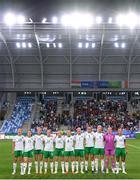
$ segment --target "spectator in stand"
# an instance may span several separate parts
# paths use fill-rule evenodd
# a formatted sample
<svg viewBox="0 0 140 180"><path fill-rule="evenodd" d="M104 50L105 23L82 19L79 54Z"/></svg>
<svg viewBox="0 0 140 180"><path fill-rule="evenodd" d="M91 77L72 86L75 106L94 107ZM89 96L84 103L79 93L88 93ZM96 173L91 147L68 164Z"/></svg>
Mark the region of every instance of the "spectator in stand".
<svg viewBox="0 0 140 180"><path fill-rule="evenodd" d="M101 125L104 127L108 126L112 126L114 130L115 130L121 126L122 123L125 129L131 129L135 127L136 130L137 128L138 121L134 119L134 117L129 115L129 114L127 111L127 102L123 101L103 100L97 101L93 99L90 100L76 100L76 101L74 105L74 122L76 123L72 123L72 129L73 129L79 126L84 130L86 126L86 123L95 127L100 124Z"/></svg>
<svg viewBox="0 0 140 180"><path fill-rule="evenodd" d="M32 128L35 129L37 127L42 127L43 129L44 130L49 129L53 129L51 130L56 131L58 129L58 125L60 120L60 116L58 116L56 115L57 107L57 101L55 100L49 100L46 102L47 101L42 101L40 110L40 114L39 119L35 119L32 124Z"/></svg>

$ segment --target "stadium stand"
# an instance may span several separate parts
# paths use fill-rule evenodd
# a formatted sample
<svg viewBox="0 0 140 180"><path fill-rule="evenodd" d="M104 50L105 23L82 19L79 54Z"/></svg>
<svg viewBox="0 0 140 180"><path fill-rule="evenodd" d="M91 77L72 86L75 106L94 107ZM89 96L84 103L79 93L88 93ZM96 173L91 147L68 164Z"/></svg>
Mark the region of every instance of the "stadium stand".
<svg viewBox="0 0 140 180"><path fill-rule="evenodd" d="M10 134L15 133L16 133L18 128L23 126L23 125L25 121L29 121L29 120L31 116L32 102L32 98L30 97L19 97L21 98L17 98L16 104L15 104L12 115L10 119L6 119L3 124L0 130L1 132Z"/></svg>
<svg viewBox="0 0 140 180"><path fill-rule="evenodd" d="M54 131L56 131L58 128L60 123L58 122L59 120L59 116L57 116L57 99L49 97L47 98L46 98L41 101L41 105L39 115L39 119L34 119L33 123L32 123L31 127L33 131L34 132L35 132L35 128L39 126L40 127L42 127L45 131L45 129L50 128Z"/></svg>
<svg viewBox="0 0 140 180"><path fill-rule="evenodd" d="M47 97L46 98L38 102L39 104L40 102L40 109L38 118L36 117L33 121L31 125L31 128L34 133L36 131L36 127L42 127L44 131L45 130L49 128L55 131L60 127L64 127L65 125L66 129L69 129L74 130L78 127L81 127L84 131L88 125L92 125L95 129L99 124L106 128L109 126L112 126L115 131L118 127L121 127L127 130L135 131L138 130L139 119L138 112L129 112L128 109L128 102L123 100L123 101L116 98L116 100L108 100L110 99L102 100L103 99L97 100L92 98L84 99L75 99L75 101L73 105L74 109L73 115L71 116L69 112L70 111L63 111L62 110L61 115L57 113L57 98ZM132 106L131 103L130 101L130 105Z"/></svg>

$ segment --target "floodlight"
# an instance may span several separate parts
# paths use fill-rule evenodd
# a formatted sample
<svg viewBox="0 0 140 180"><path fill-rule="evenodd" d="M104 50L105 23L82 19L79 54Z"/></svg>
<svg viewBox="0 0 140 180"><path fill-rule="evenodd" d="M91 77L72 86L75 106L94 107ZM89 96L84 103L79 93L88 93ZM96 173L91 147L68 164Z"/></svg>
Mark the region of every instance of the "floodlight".
<svg viewBox="0 0 140 180"><path fill-rule="evenodd" d="M90 27L93 23L93 17L89 14L81 14L77 12L73 13L69 15L63 15L61 19L61 23L65 26L70 26L74 28L83 28Z"/></svg>
<svg viewBox="0 0 140 180"><path fill-rule="evenodd" d="M11 26L15 24L16 22L16 16L12 13L7 13L4 17L4 21L7 25Z"/></svg>
<svg viewBox="0 0 140 180"><path fill-rule="evenodd" d="M46 24L47 18L43 18L42 21L43 25L45 22Z"/></svg>
<svg viewBox="0 0 140 180"><path fill-rule="evenodd" d="M58 47L61 48L62 48L62 43L58 43Z"/></svg>
<svg viewBox="0 0 140 180"><path fill-rule="evenodd" d="M92 43L92 48L95 48L95 43Z"/></svg>
<svg viewBox="0 0 140 180"><path fill-rule="evenodd" d="M21 45L18 41L16 44L17 49L18 48L22 47L21 46Z"/></svg>
<svg viewBox="0 0 140 180"><path fill-rule="evenodd" d="M17 15L16 22L19 24L24 24L25 21L25 17L23 15L19 15L18 17Z"/></svg>
<svg viewBox="0 0 140 180"><path fill-rule="evenodd" d="M85 48L88 48L89 47L89 43L86 43L85 46Z"/></svg>
<svg viewBox="0 0 140 180"><path fill-rule="evenodd" d="M53 47L56 48L56 44L54 43L53 42Z"/></svg>
<svg viewBox="0 0 140 180"><path fill-rule="evenodd" d="M70 22L70 18L71 19L69 15L63 15L61 19L61 23L65 26L68 26Z"/></svg>
<svg viewBox="0 0 140 180"><path fill-rule="evenodd" d="M22 42L22 47L25 48L26 48L26 43L24 42Z"/></svg>
<svg viewBox="0 0 140 180"><path fill-rule="evenodd" d="M53 17L52 19L52 23L55 24L56 24L58 20L57 17Z"/></svg>
<svg viewBox="0 0 140 180"><path fill-rule="evenodd" d="M46 47L49 48L50 47L49 43L46 43Z"/></svg>
<svg viewBox="0 0 140 180"><path fill-rule="evenodd" d="M20 34L19 34L16 35L18 40L20 38Z"/></svg>
<svg viewBox="0 0 140 180"><path fill-rule="evenodd" d="M123 42L121 45L122 48L125 48L126 46L127 45Z"/></svg>
<svg viewBox="0 0 140 180"><path fill-rule="evenodd" d="M109 17L108 19L108 23L111 24L112 22L112 17Z"/></svg>
<svg viewBox="0 0 140 180"><path fill-rule="evenodd" d="M26 35L27 34L22 34L22 39L25 39Z"/></svg>
<svg viewBox="0 0 140 180"><path fill-rule="evenodd" d="M75 28L79 28L82 24L83 20L80 14L78 13L74 13L70 16L70 20L69 23L70 21L70 26L74 27Z"/></svg>
<svg viewBox="0 0 140 180"><path fill-rule="evenodd" d="M89 14L82 14L78 13L74 13L69 17L71 17L70 22L71 24L70 25L75 28L90 27L93 23L93 19L91 15Z"/></svg>
<svg viewBox="0 0 140 180"><path fill-rule="evenodd" d="M125 24L132 29L138 24L138 16L137 15L133 13L130 13L126 15L126 17L125 21L126 19Z"/></svg>
<svg viewBox="0 0 140 180"><path fill-rule="evenodd" d="M122 14L119 14L116 18L116 23L120 26L125 25L126 21L126 16Z"/></svg>
<svg viewBox="0 0 140 180"><path fill-rule="evenodd" d="M30 48L32 48L32 45L29 41L28 46Z"/></svg>
<svg viewBox="0 0 140 180"><path fill-rule="evenodd" d="M119 40L118 39L118 35L115 35L114 40L115 41Z"/></svg>
<svg viewBox="0 0 140 180"><path fill-rule="evenodd" d="M97 18L96 16L96 22L97 24L101 24L102 22L102 17L98 16Z"/></svg>
<svg viewBox="0 0 140 180"><path fill-rule="evenodd" d="M119 48L119 46L118 42L115 42L114 45L116 48Z"/></svg>
<svg viewBox="0 0 140 180"><path fill-rule="evenodd" d="M79 49L80 48L82 48L82 43L80 41L78 44Z"/></svg>
<svg viewBox="0 0 140 180"><path fill-rule="evenodd" d="M91 27L93 24L93 17L89 14L85 14L84 16L83 14L82 20L83 18L82 26L85 27Z"/></svg>

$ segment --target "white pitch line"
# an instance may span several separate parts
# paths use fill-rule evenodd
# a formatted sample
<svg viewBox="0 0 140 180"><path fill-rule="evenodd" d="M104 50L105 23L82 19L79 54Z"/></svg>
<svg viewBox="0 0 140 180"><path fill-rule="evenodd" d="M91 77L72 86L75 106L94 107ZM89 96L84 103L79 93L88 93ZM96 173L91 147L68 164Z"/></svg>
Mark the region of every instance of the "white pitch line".
<svg viewBox="0 0 140 180"><path fill-rule="evenodd" d="M131 144L127 144L127 145L136 149L140 150L140 148L136 146Z"/></svg>

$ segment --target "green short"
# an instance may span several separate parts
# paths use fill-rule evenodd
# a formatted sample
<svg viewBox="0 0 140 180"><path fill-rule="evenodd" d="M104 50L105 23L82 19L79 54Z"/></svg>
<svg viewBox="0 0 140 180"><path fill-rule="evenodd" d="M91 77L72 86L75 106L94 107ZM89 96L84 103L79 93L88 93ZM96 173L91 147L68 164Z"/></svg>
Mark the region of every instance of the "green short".
<svg viewBox="0 0 140 180"><path fill-rule="evenodd" d="M60 149L56 148L55 151L55 156L61 156L59 157L64 156L64 149L62 148Z"/></svg>
<svg viewBox="0 0 140 180"><path fill-rule="evenodd" d="M43 154L44 154L44 158L48 158L53 159L54 155L54 152L50 151L44 151Z"/></svg>
<svg viewBox="0 0 140 180"><path fill-rule="evenodd" d="M34 150L34 154L36 155L43 154L43 150Z"/></svg>
<svg viewBox="0 0 140 180"><path fill-rule="evenodd" d="M21 157L23 157L23 151L22 151L18 150L20 151L14 151L14 155L16 158Z"/></svg>
<svg viewBox="0 0 140 180"><path fill-rule="evenodd" d="M94 148L94 155L104 155L105 152L103 148Z"/></svg>
<svg viewBox="0 0 140 180"><path fill-rule="evenodd" d="M84 157L84 150L79 149L75 149L75 156L78 157Z"/></svg>
<svg viewBox="0 0 140 180"><path fill-rule="evenodd" d="M65 151L64 154L64 156L69 157L75 156L74 155L74 151Z"/></svg>
<svg viewBox="0 0 140 180"><path fill-rule="evenodd" d="M92 147L85 147L85 154L89 154L94 155L94 148Z"/></svg>
<svg viewBox="0 0 140 180"><path fill-rule="evenodd" d="M116 157L125 157L126 156L126 152L125 148L116 148L116 152L114 153L116 153Z"/></svg>
<svg viewBox="0 0 140 180"><path fill-rule="evenodd" d="M23 156L25 157L32 158L33 158L33 150L31 150L27 152L24 152Z"/></svg>

